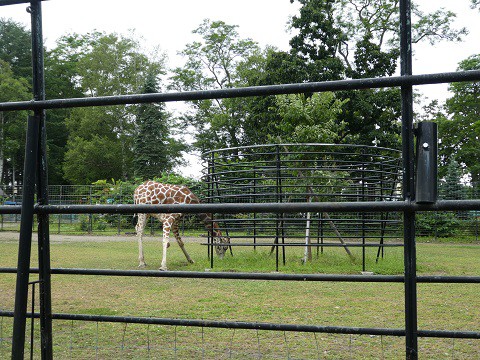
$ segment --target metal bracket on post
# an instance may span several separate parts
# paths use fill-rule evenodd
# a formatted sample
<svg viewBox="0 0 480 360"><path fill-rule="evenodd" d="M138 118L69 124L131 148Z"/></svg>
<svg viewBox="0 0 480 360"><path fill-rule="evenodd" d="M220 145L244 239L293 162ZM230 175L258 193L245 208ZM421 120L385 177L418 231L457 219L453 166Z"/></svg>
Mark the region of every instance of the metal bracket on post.
<svg viewBox="0 0 480 360"><path fill-rule="evenodd" d="M416 147L416 196L415 198L417 203L435 203L437 199L438 188L437 183L437 176L438 172L437 157L438 152L437 147L437 124L433 122L422 122L418 124L416 131L417 140Z"/></svg>

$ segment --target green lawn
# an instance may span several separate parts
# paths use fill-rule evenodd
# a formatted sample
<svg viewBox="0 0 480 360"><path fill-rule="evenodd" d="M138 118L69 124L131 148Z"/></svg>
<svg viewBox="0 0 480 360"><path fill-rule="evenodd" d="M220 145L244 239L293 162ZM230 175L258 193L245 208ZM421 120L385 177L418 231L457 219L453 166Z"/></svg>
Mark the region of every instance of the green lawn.
<svg viewBox="0 0 480 360"><path fill-rule="evenodd" d="M181 318L358 327L400 328L404 326L403 284L393 283L270 282L264 281L81 276L53 275L52 280L53 313L68 313ZM54 350L56 359L164 359L185 358L216 359L404 359L404 338L378 336L338 335L245 330L206 329L202 328L62 321L54 321ZM418 324L420 329L480 331L480 305L478 284L418 284ZM137 269L137 245L134 236L122 241L113 236L112 241L73 241L52 243L52 268L68 268ZM429 243L417 245L419 274L464 275L478 276L480 272L480 245L442 244ZM300 260L303 254L303 248L287 249L287 265L280 264L280 273L326 273L359 274L362 267L360 249L353 249L357 260L352 263L342 248L328 248L310 263L303 265ZM252 248L234 247L234 258L227 254L223 260L215 259L214 271L271 272L275 270L275 256L269 254L271 248ZM420 359L472 359L480 353L480 340L419 338ZM196 264L188 264L176 243L169 248L168 265L170 270L206 271L210 266L204 245L187 242L186 247ZM376 248L367 249L367 269L377 274L403 274L403 248L386 248L384 258L375 264ZM13 310L15 274L0 274L0 310ZM0 241L0 267L15 267L17 260L17 244L13 235L11 240ZM160 267L161 249L159 242L150 237L145 240L145 255L149 271ZM12 318L0 318L0 359L8 358L10 351ZM34 347L36 357L39 340L37 336ZM36 243L31 253L36 255ZM31 266L38 266L34 258Z"/></svg>

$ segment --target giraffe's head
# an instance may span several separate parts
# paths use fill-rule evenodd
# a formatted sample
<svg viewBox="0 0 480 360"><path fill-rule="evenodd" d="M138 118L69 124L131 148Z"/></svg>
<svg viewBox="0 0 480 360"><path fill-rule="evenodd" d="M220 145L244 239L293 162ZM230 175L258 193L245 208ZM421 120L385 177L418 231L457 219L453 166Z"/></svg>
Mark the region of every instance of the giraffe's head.
<svg viewBox="0 0 480 360"><path fill-rule="evenodd" d="M216 236L212 239L215 245L215 250L220 259L224 259L223 258L230 244L230 240L228 237L220 236Z"/></svg>

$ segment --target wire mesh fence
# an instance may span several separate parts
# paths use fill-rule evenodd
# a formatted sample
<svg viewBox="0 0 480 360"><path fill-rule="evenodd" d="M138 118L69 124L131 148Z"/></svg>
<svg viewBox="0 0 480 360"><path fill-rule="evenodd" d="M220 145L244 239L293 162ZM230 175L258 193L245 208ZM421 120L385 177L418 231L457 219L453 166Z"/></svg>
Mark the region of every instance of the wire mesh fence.
<svg viewBox="0 0 480 360"><path fill-rule="evenodd" d="M49 185L49 200L52 205L89 205L112 204L133 204L133 191L135 186L129 183L113 185ZM52 233L61 233L118 234L134 234L136 218L131 214L52 214L49 218ZM2 205L21 205L22 191L22 185L14 186L0 185ZM0 214L0 230L19 230L21 218L19 214ZM186 215L182 223L182 230L198 230L203 228L199 220L194 216ZM149 224L149 234L155 234L161 230L161 224L151 217Z"/></svg>

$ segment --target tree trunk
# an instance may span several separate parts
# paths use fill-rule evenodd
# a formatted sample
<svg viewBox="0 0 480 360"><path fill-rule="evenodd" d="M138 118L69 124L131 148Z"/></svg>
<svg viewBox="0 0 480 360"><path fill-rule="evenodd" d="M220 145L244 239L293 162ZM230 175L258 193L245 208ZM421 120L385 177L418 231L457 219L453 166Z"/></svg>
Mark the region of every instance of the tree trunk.
<svg viewBox="0 0 480 360"><path fill-rule="evenodd" d="M331 219L328 213L324 212L326 213L323 213L324 216L327 220L342 244L345 250L349 256L352 261L353 261L356 259L350 251L347 245L343 239L340 233Z"/></svg>
<svg viewBox="0 0 480 360"><path fill-rule="evenodd" d="M4 129L4 116L3 112L0 111L0 184L2 183L4 170Z"/></svg>
<svg viewBox="0 0 480 360"><path fill-rule="evenodd" d="M310 234L311 214L309 211L307 214L306 230L305 237L305 249L304 254L303 263L306 263L308 261L312 261L312 254L311 239Z"/></svg>

